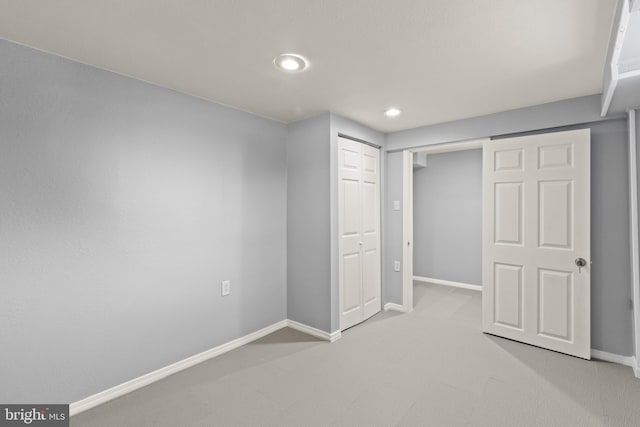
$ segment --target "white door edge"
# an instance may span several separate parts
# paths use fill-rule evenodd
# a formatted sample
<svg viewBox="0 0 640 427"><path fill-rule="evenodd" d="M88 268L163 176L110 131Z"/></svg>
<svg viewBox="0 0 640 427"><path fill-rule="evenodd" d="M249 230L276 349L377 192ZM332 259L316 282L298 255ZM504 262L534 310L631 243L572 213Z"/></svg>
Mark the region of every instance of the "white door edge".
<svg viewBox="0 0 640 427"><path fill-rule="evenodd" d="M628 115L629 153L629 192L631 248L630 247L631 267L631 280L633 304L634 332L635 332L634 343L634 351L635 361L634 371L637 377L639 377L640 371L640 260L638 212L637 159L637 150L636 143L638 136L636 133L636 110L629 110Z"/></svg>

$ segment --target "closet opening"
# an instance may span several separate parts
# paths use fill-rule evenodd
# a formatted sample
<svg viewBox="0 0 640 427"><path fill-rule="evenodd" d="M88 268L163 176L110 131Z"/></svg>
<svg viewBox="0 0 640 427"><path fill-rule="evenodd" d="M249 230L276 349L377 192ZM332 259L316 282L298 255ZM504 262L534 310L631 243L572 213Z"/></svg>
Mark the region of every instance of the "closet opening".
<svg viewBox="0 0 640 427"><path fill-rule="evenodd" d="M338 136L338 195L339 307L340 330L344 330L364 321L381 311L381 239L380 226L381 211L380 202L381 198L380 185L381 178L380 165L380 148L345 137Z"/></svg>
<svg viewBox="0 0 640 427"><path fill-rule="evenodd" d="M414 285L422 295L425 291L424 285L433 284L482 291L482 146L488 139L475 140L426 146L404 151L403 176L403 310L407 312L414 309Z"/></svg>

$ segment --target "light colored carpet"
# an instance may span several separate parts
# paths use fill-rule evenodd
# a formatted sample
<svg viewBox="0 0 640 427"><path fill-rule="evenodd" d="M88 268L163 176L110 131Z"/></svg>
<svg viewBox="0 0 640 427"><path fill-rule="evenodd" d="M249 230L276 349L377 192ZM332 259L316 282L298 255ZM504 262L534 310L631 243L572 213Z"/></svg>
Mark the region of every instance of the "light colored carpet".
<svg viewBox="0 0 640 427"><path fill-rule="evenodd" d="M264 338L72 418L72 426L389 426L640 426L640 382L629 367L597 361L587 361L481 333L481 296L480 292L423 284L415 284L415 309L411 314L381 313L364 323L344 332L342 339L330 344L289 329L283 329Z"/></svg>

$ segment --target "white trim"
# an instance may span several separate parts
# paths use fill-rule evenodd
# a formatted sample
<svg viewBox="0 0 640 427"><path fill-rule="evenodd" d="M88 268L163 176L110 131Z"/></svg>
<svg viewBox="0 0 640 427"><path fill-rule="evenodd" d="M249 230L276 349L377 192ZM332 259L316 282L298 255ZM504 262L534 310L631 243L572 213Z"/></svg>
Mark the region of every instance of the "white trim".
<svg viewBox="0 0 640 427"><path fill-rule="evenodd" d="M605 75L603 84L604 88L604 97L602 101L601 116L606 116L615 93L617 83L620 78L618 64L623 45L627 32L630 16L630 8L629 0L619 0L614 21L611 31L612 36L610 40L605 67ZM607 73L610 72L610 77Z"/></svg>
<svg viewBox="0 0 640 427"><path fill-rule="evenodd" d="M334 342L341 338L341 331L337 331L330 333L310 326L299 322L288 319L287 321L287 326L291 328L315 337L328 342Z"/></svg>
<svg viewBox="0 0 640 427"><path fill-rule="evenodd" d="M341 331L329 333L289 319L285 319L254 332L202 352L120 384L70 404L70 416L73 416L144 387L172 375L254 341L283 328L288 327L332 343L341 337Z"/></svg>
<svg viewBox="0 0 640 427"><path fill-rule="evenodd" d="M403 150L403 178L402 231L403 235L402 248L402 303L404 312L409 312L413 311L413 152L412 150Z"/></svg>
<svg viewBox="0 0 640 427"><path fill-rule="evenodd" d="M429 283L446 286L466 289L478 291L482 292L482 286L480 285L470 284L459 282L431 278L419 276L413 276L413 280L416 281Z"/></svg>
<svg viewBox="0 0 640 427"><path fill-rule="evenodd" d="M635 364L635 358L632 356L624 356L595 349L591 349L591 357L599 360L623 365L628 366L633 368Z"/></svg>
<svg viewBox="0 0 640 427"><path fill-rule="evenodd" d="M629 153L629 194L630 216L630 224L631 246L630 250L631 264L631 281L633 302L634 336L634 352L636 360L636 364L633 369L637 376L640 371L640 367L637 363L640 359L640 250L639 239L637 177L637 143L635 110L629 110L628 115Z"/></svg>
<svg viewBox="0 0 640 427"><path fill-rule="evenodd" d="M406 312L403 306L404 305L393 303L385 303L383 308L385 312L386 311L389 311Z"/></svg>
<svg viewBox="0 0 640 427"><path fill-rule="evenodd" d="M605 117L607 114L614 95L618 80L613 78L608 84L604 92L604 98L602 103L601 114L602 117Z"/></svg>
<svg viewBox="0 0 640 427"><path fill-rule="evenodd" d="M410 149L414 152L417 152L430 154L434 154L467 150L476 149L480 149L484 146L482 145L489 139L485 138L480 139L476 139L463 141L459 141L446 143L434 144Z"/></svg>
<svg viewBox="0 0 640 427"><path fill-rule="evenodd" d="M620 0L620 12L619 19L615 27L616 22L614 19L614 27L612 28L613 38L613 50L610 63L609 64L612 70L612 80L619 80L618 67L619 59L627 32L630 17L629 0Z"/></svg>
<svg viewBox="0 0 640 427"><path fill-rule="evenodd" d="M288 320L283 320L259 330L200 353L120 384L70 404L70 416L76 415L153 383L174 374L256 340L283 328L288 326Z"/></svg>
<svg viewBox="0 0 640 427"><path fill-rule="evenodd" d="M632 13L640 11L640 0L631 0L630 7L629 6L630 13Z"/></svg>

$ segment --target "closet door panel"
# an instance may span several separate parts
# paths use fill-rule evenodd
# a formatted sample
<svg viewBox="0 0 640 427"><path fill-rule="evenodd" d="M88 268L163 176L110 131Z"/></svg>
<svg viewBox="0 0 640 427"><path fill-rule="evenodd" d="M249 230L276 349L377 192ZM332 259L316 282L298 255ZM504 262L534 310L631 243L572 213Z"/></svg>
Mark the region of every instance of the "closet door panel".
<svg viewBox="0 0 640 427"><path fill-rule="evenodd" d="M354 141L340 139L339 144L339 186L338 191L339 213L339 278L340 300L339 304L340 316L340 328L345 329L362 321L362 288L360 284L362 280L362 257L361 250L362 220L362 153L361 144Z"/></svg>
<svg viewBox="0 0 640 427"><path fill-rule="evenodd" d="M362 181L363 193L363 234L362 238L363 244L363 254L364 271L363 290L364 295L363 306L363 320L379 312L381 308L381 256L380 209L380 150L367 145L363 145L362 163L363 167Z"/></svg>
<svg viewBox="0 0 640 427"><path fill-rule="evenodd" d="M379 150L364 144L344 138L339 138L339 186L338 190L339 212L339 247L340 259L339 263L340 311L340 328L345 329L362 321L380 311L381 304L380 219Z"/></svg>

